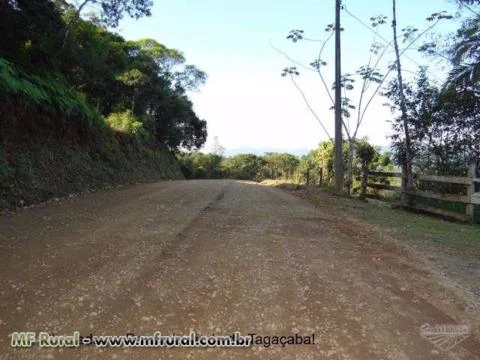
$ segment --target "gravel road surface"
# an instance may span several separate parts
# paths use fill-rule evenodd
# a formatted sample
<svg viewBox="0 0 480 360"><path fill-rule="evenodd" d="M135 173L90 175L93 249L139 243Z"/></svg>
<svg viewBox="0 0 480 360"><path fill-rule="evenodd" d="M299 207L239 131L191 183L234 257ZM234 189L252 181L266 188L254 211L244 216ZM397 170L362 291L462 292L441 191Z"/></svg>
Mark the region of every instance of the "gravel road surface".
<svg viewBox="0 0 480 360"><path fill-rule="evenodd" d="M460 298L438 283L423 263L411 252L395 245L382 242L371 229L345 221L281 190L248 182L220 180L174 181L134 186L88 194L0 216L0 359L353 359L357 360L396 359L480 359L480 342L475 334L449 351L443 351L419 334L422 324L476 324L466 312ZM15 331L45 331L56 334L71 334L77 330L83 335L149 335L159 330L162 334L188 335L191 330L204 335L230 335L234 332L264 336L315 336L315 345L257 345L247 348L96 348L88 345L77 348L11 348L9 334Z"/></svg>

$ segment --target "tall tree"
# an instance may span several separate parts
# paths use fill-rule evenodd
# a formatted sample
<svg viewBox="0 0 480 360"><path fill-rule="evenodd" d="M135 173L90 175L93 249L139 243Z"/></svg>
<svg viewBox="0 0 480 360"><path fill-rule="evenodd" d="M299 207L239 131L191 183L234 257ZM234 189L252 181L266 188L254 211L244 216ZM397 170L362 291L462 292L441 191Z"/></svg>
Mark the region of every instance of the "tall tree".
<svg viewBox="0 0 480 360"><path fill-rule="evenodd" d="M316 72L319 76L329 100L332 105L330 109L334 109L335 103L332 91L341 90L341 100L342 122L344 133L348 142L348 151L345 164L346 173L345 180L345 186L351 195L353 188L353 160L355 156L355 148L360 129L365 120L368 110L377 96L381 94L383 86L397 66L386 65L384 74L380 69L393 45L393 41L388 41L380 32L382 25L386 24L386 17L382 15L375 16L370 18L370 27L348 10L346 6L342 5L343 11L358 21L364 26L368 27L372 33L372 42L369 49L368 62L360 67L354 75L346 73L341 76L338 88L334 82L332 89L327 84L323 72L327 64L323 57L324 51L328 42L332 39L335 32L335 24L330 24L324 29L328 34L321 43L317 58L308 66L304 65L281 50L270 44L274 49L297 66L287 67L283 70L282 76L288 76L295 87L300 93L308 108L320 124L325 134L333 141L324 122L316 112L295 78L300 75L299 68L309 71ZM442 21L451 17L443 12L433 13L427 20L432 23L422 31L409 26L401 31L406 44L400 49L397 41L397 56L402 57L423 36L430 31ZM307 37L303 30L296 29L290 31L287 38L295 43L302 41L308 41L318 43L318 40ZM360 84L360 88L355 97L351 96L354 92L356 79Z"/></svg>
<svg viewBox="0 0 480 360"><path fill-rule="evenodd" d="M415 160L413 165L415 170L424 173L434 173L443 175L466 176L469 162L480 157L480 110L480 98L471 91L452 87L440 88L431 83L424 68L421 68L414 82L404 84L405 98L408 125L411 138L411 150ZM392 121L394 133L392 138L397 160L403 161L404 151L404 125L401 115ZM400 99L397 81L392 81L386 94L389 98L393 113L398 114Z"/></svg>
<svg viewBox="0 0 480 360"><path fill-rule="evenodd" d="M61 34L65 28L61 12L52 1L44 0L2 0L0 3L0 31L1 35L0 48L0 56L30 69L43 69L51 67L53 63L52 55L55 51Z"/></svg>
<svg viewBox="0 0 480 360"><path fill-rule="evenodd" d="M344 178L343 157L342 146L343 142L342 127L342 96L340 84L342 78L341 61L341 0L336 0L335 40L335 102L334 106L335 110L335 182L335 190L337 194L343 193L344 187Z"/></svg>
<svg viewBox="0 0 480 360"><path fill-rule="evenodd" d="M404 196L411 188L413 184L412 161L412 152L410 135L408 123L408 118L406 100L403 81L400 53L398 42L397 29L397 19L396 0L392 0L393 8L393 18L392 23L393 33L393 37L396 59L396 64L398 87L398 92L400 100L400 108L404 134L404 157L403 165L404 177L402 183L402 192Z"/></svg>
<svg viewBox="0 0 480 360"><path fill-rule="evenodd" d="M63 34L62 49L65 45L71 28L81 16L82 12L88 9L94 12L95 15L104 26L113 27L117 27L124 14L127 14L131 17L137 19L143 16L151 16L151 8L153 4L152 0L81 0L77 7L74 6L65 0L58 0L63 6L66 11L68 18L65 30Z"/></svg>

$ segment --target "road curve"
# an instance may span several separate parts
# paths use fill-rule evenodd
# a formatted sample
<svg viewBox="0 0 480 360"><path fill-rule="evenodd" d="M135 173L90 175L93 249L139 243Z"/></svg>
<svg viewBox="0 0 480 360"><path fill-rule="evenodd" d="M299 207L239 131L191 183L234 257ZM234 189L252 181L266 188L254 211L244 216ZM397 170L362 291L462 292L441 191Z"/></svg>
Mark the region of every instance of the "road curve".
<svg viewBox="0 0 480 360"><path fill-rule="evenodd" d="M421 324L448 324L462 322L462 304L453 294L442 288L410 252L379 240L374 232L316 208L311 204L280 190L247 181L175 181L127 187L91 194L0 216L0 359L366 359L480 359L479 341L472 336L446 353L418 334ZM315 335L315 344L241 348L154 348L146 349L81 347L77 349L11 348L9 334L15 331L46 331L57 334L70 334L77 330L83 335L123 335L127 333L146 335L159 331L163 334L188 334L191 330L204 335L229 335L236 331L245 334L254 333L264 336Z"/></svg>

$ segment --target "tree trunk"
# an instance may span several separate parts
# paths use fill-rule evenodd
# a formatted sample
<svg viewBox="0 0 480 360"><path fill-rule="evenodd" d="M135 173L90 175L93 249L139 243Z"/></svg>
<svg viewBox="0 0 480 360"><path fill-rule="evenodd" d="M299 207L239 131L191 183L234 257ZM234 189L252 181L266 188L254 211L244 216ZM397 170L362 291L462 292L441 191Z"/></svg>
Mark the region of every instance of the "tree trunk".
<svg viewBox="0 0 480 360"><path fill-rule="evenodd" d="M90 0L84 0L81 4L77 10L75 14L67 23L63 34L61 46L61 50L65 49L64 48L69 35L70 30L74 23L80 18L80 14L83 9Z"/></svg>
<svg viewBox="0 0 480 360"><path fill-rule="evenodd" d="M335 191L337 195L342 194L344 190L344 178L343 157L342 144L343 146L342 126L341 81L341 0L336 0L336 11L335 34L335 155L334 159L335 163Z"/></svg>
<svg viewBox="0 0 480 360"><path fill-rule="evenodd" d="M353 169L354 149L354 142L351 140L349 140L348 147L347 169L346 186L349 195L352 195L353 187Z"/></svg>
<svg viewBox="0 0 480 360"><path fill-rule="evenodd" d="M366 198L367 189L368 177L368 167L366 164L362 164L362 168L361 185L361 189L360 198L361 200L365 200Z"/></svg>
<svg viewBox="0 0 480 360"><path fill-rule="evenodd" d="M403 122L405 141L405 145L404 174L405 178L402 184L402 192L406 195L405 193L411 190L413 182L412 169L412 154L410 134L408 126L408 114L404 89L400 56L397 35L396 0L393 0L393 19L392 23L394 39L394 43L396 58L397 75L399 95L400 95L400 103L401 117Z"/></svg>

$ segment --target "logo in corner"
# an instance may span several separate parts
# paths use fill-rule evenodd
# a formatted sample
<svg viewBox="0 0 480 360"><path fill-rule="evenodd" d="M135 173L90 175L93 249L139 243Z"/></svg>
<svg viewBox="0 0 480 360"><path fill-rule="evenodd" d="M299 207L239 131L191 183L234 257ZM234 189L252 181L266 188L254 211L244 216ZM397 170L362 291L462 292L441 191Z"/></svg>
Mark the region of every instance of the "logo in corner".
<svg viewBox="0 0 480 360"><path fill-rule="evenodd" d="M471 335L470 327L465 325L433 325L425 324L420 327L420 333L422 337L428 340L432 343L438 348L444 351L448 351L466 339Z"/></svg>

